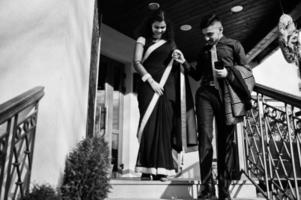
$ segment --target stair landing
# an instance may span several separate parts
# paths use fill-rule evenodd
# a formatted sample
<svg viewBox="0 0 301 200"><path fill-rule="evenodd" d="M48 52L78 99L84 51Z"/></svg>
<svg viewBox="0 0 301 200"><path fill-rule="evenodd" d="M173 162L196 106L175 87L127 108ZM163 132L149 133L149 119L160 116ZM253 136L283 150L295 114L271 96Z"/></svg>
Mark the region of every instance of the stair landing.
<svg viewBox="0 0 301 200"><path fill-rule="evenodd" d="M113 186L108 195L108 200L130 200L128 199L137 200L171 199L181 199L190 200L197 199L198 194L200 190L200 185L201 185L199 180L179 178L170 179L167 181L141 181L140 178L125 178L112 179L109 183ZM252 200L259 199L256 194L256 189L250 182L246 181L234 181L230 187L231 195L235 200Z"/></svg>

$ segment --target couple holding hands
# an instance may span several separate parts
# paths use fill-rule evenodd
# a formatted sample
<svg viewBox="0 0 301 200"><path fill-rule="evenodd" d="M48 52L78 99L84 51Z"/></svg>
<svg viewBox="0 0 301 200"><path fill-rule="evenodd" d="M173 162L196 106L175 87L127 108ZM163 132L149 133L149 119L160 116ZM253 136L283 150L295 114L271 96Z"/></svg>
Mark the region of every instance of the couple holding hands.
<svg viewBox="0 0 301 200"><path fill-rule="evenodd" d="M213 123L214 117L216 122L218 177L218 193L219 199L230 199L229 189L234 162L234 128L236 123L242 120L245 110L249 109L250 94L241 84L241 77L238 77L234 66L246 67L246 59L244 50L241 44L236 40L228 38L223 35L223 25L217 16L213 14L205 16L200 21L200 30L206 43L198 57L196 66L189 65L182 52L176 47L171 26L163 11L159 9L154 11L141 28L136 43L134 55L134 66L137 72L142 76L138 87L138 103L140 115L138 138L140 144L135 171L141 173L141 180L161 180L176 174L176 168L172 153L173 149L177 152L199 150L199 156L202 190L199 196L202 199L215 199L214 181L212 175L213 149L212 145L213 133ZM232 113L229 95L230 90L236 90L244 109L243 114L237 115ZM201 82L193 100L187 79L187 75Z"/></svg>

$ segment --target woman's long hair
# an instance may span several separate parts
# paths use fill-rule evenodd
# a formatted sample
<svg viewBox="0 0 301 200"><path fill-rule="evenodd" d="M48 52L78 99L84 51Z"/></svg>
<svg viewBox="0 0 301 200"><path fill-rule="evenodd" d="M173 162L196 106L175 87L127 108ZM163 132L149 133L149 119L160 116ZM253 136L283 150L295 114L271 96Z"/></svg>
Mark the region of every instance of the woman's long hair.
<svg viewBox="0 0 301 200"><path fill-rule="evenodd" d="M166 15L164 11L160 9L153 11L152 12L142 23L140 27L138 27L136 35L136 37L142 36L148 39L153 37L152 24L155 22L160 22L165 21L166 25L166 31L163 33L162 38L168 41L173 41L174 39L174 34L172 28L171 22L166 18Z"/></svg>

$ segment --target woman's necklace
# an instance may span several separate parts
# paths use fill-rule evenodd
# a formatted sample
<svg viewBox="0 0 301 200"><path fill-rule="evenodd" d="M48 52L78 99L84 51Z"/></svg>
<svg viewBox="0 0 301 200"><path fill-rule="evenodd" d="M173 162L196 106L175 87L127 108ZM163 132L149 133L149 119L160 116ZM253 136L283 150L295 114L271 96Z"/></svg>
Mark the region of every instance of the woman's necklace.
<svg viewBox="0 0 301 200"><path fill-rule="evenodd" d="M158 42L161 38L159 38L153 37L152 40L153 44L154 43Z"/></svg>

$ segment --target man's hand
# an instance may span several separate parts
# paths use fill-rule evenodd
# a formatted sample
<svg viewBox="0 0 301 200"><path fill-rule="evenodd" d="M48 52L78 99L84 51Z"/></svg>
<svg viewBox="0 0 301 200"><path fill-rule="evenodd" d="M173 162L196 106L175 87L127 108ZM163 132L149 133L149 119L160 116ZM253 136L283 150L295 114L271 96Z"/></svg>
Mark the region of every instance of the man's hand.
<svg viewBox="0 0 301 200"><path fill-rule="evenodd" d="M224 69L216 69L214 70L216 74L216 77L219 78L226 78L228 74L228 72L226 68L222 68Z"/></svg>

